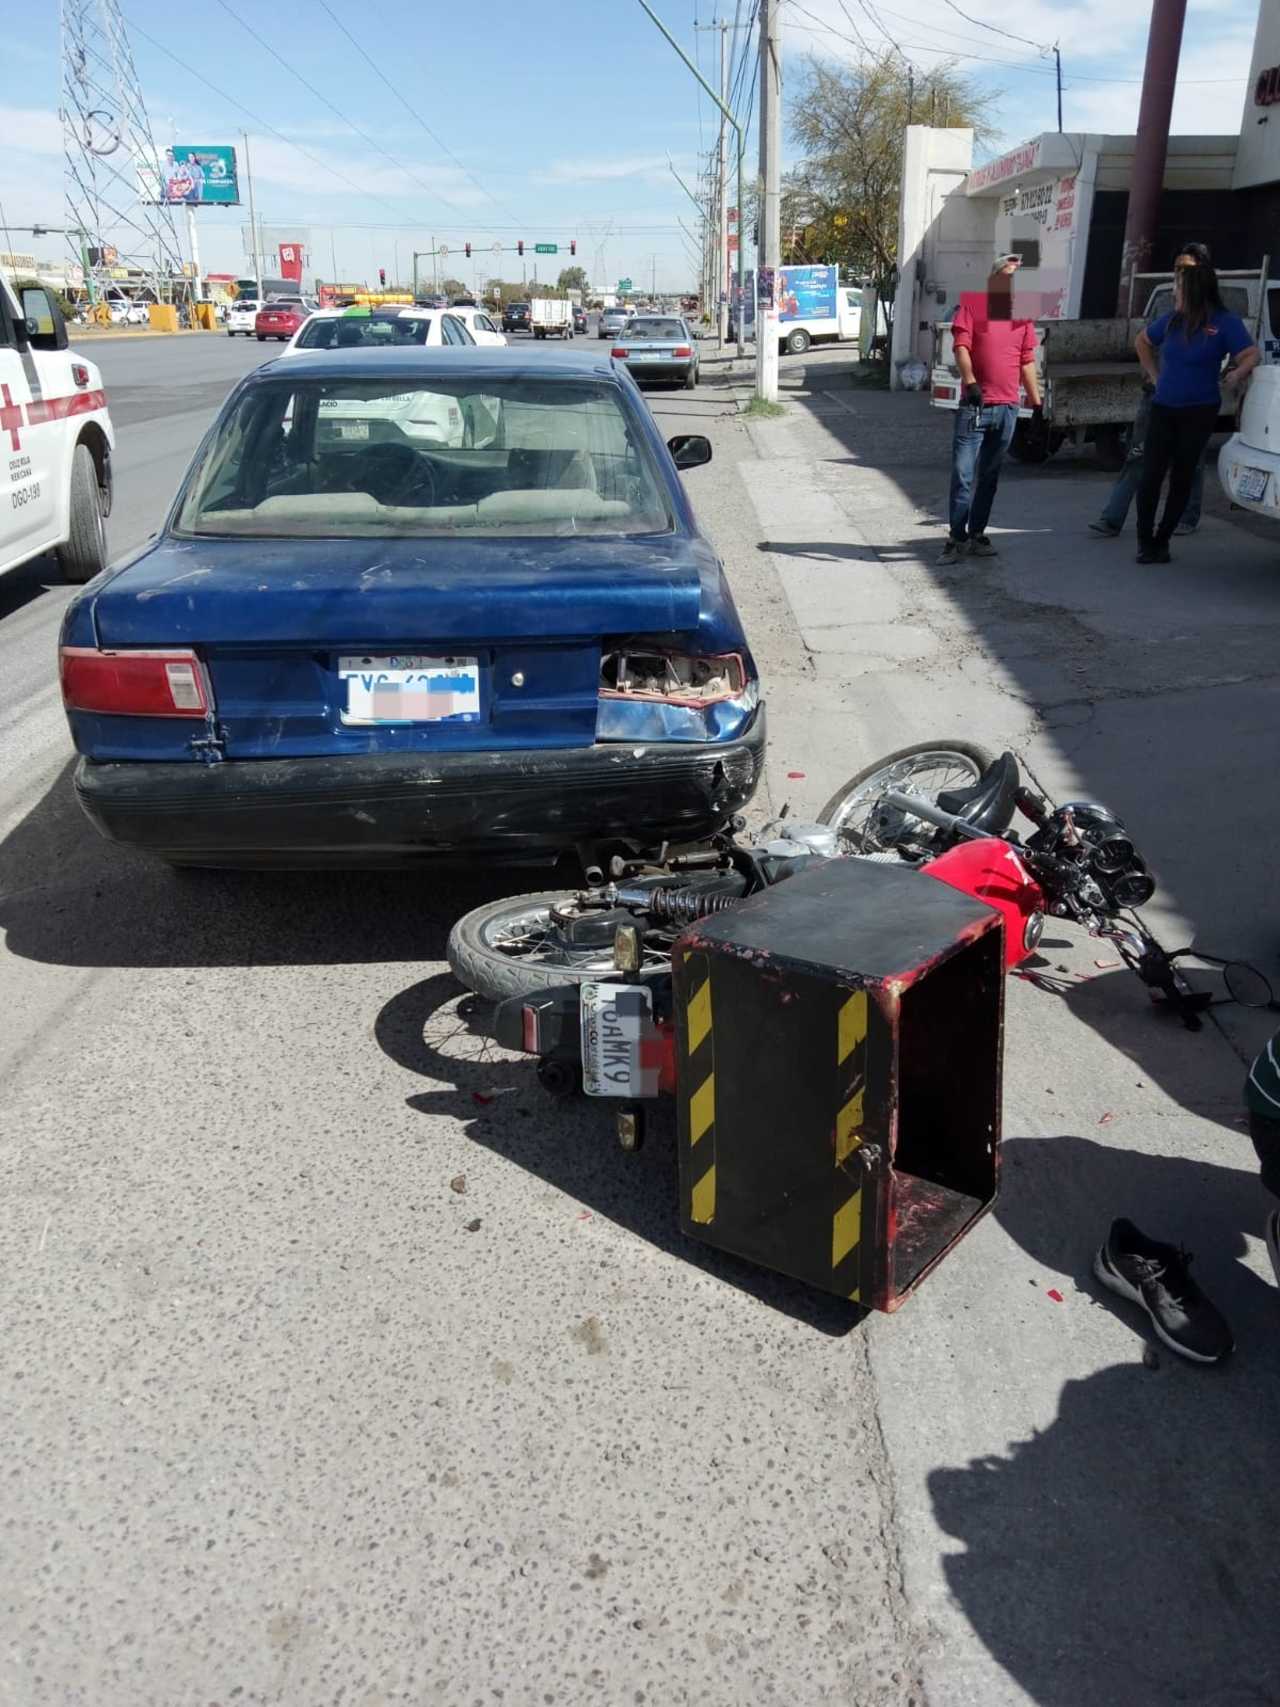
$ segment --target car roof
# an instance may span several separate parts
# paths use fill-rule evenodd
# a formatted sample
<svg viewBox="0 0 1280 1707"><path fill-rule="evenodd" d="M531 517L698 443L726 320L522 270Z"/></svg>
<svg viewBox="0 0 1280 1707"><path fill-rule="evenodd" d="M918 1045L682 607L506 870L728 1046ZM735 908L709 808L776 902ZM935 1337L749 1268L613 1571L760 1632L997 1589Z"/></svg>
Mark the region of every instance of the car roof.
<svg viewBox="0 0 1280 1707"><path fill-rule="evenodd" d="M568 351L552 354L509 347L434 348L415 346L405 349L370 350L362 349L294 353L286 359L273 360L251 371L242 383L249 386L262 379L286 376L292 381L302 378L326 379L336 377L382 379L482 377L497 374L504 377L593 378L619 383L612 360L590 352Z"/></svg>
<svg viewBox="0 0 1280 1707"><path fill-rule="evenodd" d="M314 318L391 319L403 317L412 319L431 318L436 314L447 310L430 309L415 305L396 305L392 304L366 308L358 306L353 310L351 306L339 308L326 308L313 311Z"/></svg>

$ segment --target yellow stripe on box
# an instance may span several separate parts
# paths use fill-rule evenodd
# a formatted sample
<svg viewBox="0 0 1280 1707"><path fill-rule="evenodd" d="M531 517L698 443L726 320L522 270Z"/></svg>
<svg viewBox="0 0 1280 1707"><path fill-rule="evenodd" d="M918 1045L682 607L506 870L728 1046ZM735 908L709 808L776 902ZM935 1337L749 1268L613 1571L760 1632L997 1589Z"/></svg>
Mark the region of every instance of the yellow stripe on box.
<svg viewBox="0 0 1280 1707"><path fill-rule="evenodd" d="M864 1092L861 1088L844 1106L838 1113L836 1125L836 1163L844 1162L862 1142L861 1133L863 1122L863 1106Z"/></svg>
<svg viewBox="0 0 1280 1707"><path fill-rule="evenodd" d="M710 1074L692 1095L689 1103L690 1137L691 1146L696 1144L710 1128L714 1121L714 1074Z"/></svg>
<svg viewBox="0 0 1280 1707"><path fill-rule="evenodd" d="M691 1195L691 1220L696 1223L708 1223L713 1220L715 1208L715 1164L693 1185Z"/></svg>
<svg viewBox="0 0 1280 1707"><path fill-rule="evenodd" d="M837 1064L843 1063L857 1046L865 1039L867 1032L867 996L865 991L854 991L839 1009Z"/></svg>
<svg viewBox="0 0 1280 1707"><path fill-rule="evenodd" d="M861 1193L859 1189L835 1214L833 1220L832 1253L832 1269L836 1268L858 1243L860 1235L860 1205Z"/></svg>
<svg viewBox="0 0 1280 1707"><path fill-rule="evenodd" d="M691 1056L705 1039L711 1028L712 1017L710 980L708 976L699 987L690 1000L687 1011L688 1039L688 1051Z"/></svg>

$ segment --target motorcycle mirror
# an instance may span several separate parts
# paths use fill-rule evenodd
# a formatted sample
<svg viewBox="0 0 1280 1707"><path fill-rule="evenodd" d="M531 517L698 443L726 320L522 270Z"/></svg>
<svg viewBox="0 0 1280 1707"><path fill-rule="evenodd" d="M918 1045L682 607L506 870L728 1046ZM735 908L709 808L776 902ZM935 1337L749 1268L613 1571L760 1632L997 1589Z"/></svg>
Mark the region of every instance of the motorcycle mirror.
<svg viewBox="0 0 1280 1707"><path fill-rule="evenodd" d="M1223 970L1224 983L1231 998L1240 1005L1250 1008L1264 1009L1273 1005L1275 998L1271 983L1261 971L1244 962L1228 962Z"/></svg>

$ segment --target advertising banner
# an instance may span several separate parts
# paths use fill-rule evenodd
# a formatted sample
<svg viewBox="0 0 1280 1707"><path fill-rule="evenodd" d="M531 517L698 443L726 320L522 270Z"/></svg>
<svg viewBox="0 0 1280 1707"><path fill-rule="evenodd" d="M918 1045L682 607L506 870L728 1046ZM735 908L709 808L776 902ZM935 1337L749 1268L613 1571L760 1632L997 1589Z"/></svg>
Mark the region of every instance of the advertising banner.
<svg viewBox="0 0 1280 1707"><path fill-rule="evenodd" d="M301 284L303 264L303 248L299 243L280 243L278 249L280 277Z"/></svg>
<svg viewBox="0 0 1280 1707"><path fill-rule="evenodd" d="M838 268L834 265L815 265L811 266L790 266L782 269L778 297L779 321L832 319L838 316Z"/></svg>
<svg viewBox="0 0 1280 1707"><path fill-rule="evenodd" d="M168 205L214 206L234 206L239 204L236 156L234 147L213 145L189 146L175 145L165 150L157 183L153 169L143 166L139 168L140 186L144 199Z"/></svg>

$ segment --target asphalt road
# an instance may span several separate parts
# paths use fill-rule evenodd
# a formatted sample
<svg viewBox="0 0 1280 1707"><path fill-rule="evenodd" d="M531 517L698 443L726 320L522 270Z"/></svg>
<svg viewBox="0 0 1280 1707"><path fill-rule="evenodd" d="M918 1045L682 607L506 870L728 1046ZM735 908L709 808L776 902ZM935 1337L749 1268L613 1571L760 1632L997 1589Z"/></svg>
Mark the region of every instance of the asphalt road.
<svg viewBox="0 0 1280 1707"><path fill-rule="evenodd" d="M1241 1121L1243 1062L1275 1018L1223 1012L1197 1037L1160 1022L1131 976L1059 925L1046 934L1055 992L1008 981L1003 1191L997 1206L896 1316L875 1317L683 1240L676 1223L674 1136L660 1118L641 1156L624 1157L592 1104L550 1104L524 1061L485 1049L469 1031L440 956L451 919L504 884L492 875L175 874L98 841L75 807L53 665L58 616L69 592L36 571L0 581L0 1072L1 1391L7 1401L0 1702L98 1707L653 1704L706 1707L1232 1707L1280 1700L1275 1639L1276 1296L1259 1236L1265 1204ZM858 766L911 740L960 737L1013 747L1057 798L1100 797L1120 809L1161 877L1160 929L1260 960L1280 983L1274 789L1266 786L1277 708L1274 548L1214 513L1157 580L1086 529L1106 482L1069 464L1007 472L993 519L1000 559L939 572L946 425L923 399L860 391L836 354L784 363L785 418L746 427L723 367L697 392L653 396L663 426L710 434L716 459L686 481L724 560L764 677L772 727L765 809L811 813ZM116 551L146 538L220 395L262 349L237 339L97 343L120 431ZM1240 1349L1220 1371L1178 1365L1090 1276L1091 1256L1114 1213L1197 1250L1197 1273L1233 1320Z"/></svg>

